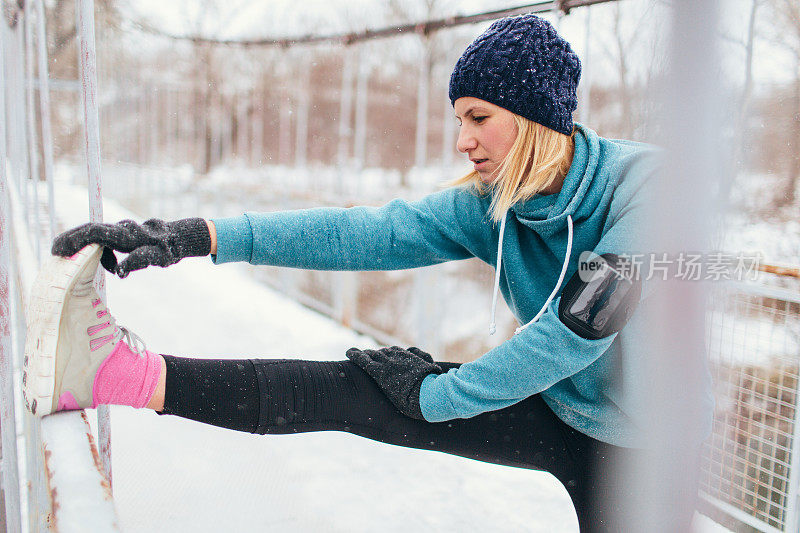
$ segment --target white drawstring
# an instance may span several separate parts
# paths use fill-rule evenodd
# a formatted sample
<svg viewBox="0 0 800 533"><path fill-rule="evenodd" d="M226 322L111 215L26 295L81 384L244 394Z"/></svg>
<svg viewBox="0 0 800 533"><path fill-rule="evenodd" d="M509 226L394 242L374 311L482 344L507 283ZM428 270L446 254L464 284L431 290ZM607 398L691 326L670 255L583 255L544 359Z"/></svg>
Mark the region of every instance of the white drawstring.
<svg viewBox="0 0 800 533"><path fill-rule="evenodd" d="M502 260L502 255L503 241L507 215L507 210L503 216L501 223L500 231L499 235L495 277L492 301L491 316L491 320L489 328L489 336L493 335L496 331L496 323L495 319L497 300L499 288L499 282Z"/></svg>
<svg viewBox="0 0 800 533"><path fill-rule="evenodd" d="M569 264L573 240L573 222L571 216L567 214L568 232L567 251L557 283L554 289L542 307L532 320L516 329L514 335L518 334L540 318L561 287ZM492 301L491 316L491 320L489 328L489 335L493 335L496 331L496 322L495 318L497 301L499 289L499 282L502 263L502 254L503 242L507 213L507 211L502 218L499 236L495 277Z"/></svg>
<svg viewBox="0 0 800 533"><path fill-rule="evenodd" d="M546 310L551 301L552 301L560 288L565 276L566 271L568 267L571 254L573 235L573 223L570 215L567 215L568 229L568 235L567 250L558 281L554 289L538 313L534 317L533 319L526 324L517 328L514 334L518 334L539 319Z"/></svg>

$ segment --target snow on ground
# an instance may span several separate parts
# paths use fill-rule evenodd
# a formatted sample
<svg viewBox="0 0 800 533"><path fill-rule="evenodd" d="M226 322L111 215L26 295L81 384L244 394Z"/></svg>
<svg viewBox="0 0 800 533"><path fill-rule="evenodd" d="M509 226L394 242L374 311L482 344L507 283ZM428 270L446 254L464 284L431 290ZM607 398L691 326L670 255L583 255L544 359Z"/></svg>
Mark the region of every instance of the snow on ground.
<svg viewBox="0 0 800 533"><path fill-rule="evenodd" d="M783 176L767 173L764 174L743 174L739 176L732 188L725 220L724 249L734 252L758 252L762 254L762 261L766 263L781 263L793 266L800 264L800 221L797 216L797 205L770 210L766 208L777 200L776 195L784 190Z"/></svg>
<svg viewBox="0 0 800 533"><path fill-rule="evenodd" d="M399 448L342 433L331 432L281 436L258 436L225 430L177 418L117 406L111 408L114 498L123 531L368 531L577 531L577 520L565 489L547 473L491 465L439 453ZM133 274L125 280L107 277L109 307L119 322L139 334L153 351L195 357L292 357L310 359L341 359L348 346L374 346L374 341L354 333L251 280L240 265L215 266L205 259L192 259L166 269L153 268ZM57 192L61 230L87 221L87 191L59 182ZM104 207L107 221L138 217L107 200ZM712 532L726 531L698 514L694 530Z"/></svg>
<svg viewBox="0 0 800 533"><path fill-rule="evenodd" d="M716 363L723 363L735 365L753 365L768 368L778 360L794 361L800 353L800 345L797 332L793 332L789 324L783 324L762 316L758 317L751 317L720 311L706 315L709 321L708 336L709 357Z"/></svg>
<svg viewBox="0 0 800 533"><path fill-rule="evenodd" d="M728 529L715 522L711 519L703 515L695 514L694 520L692 526L693 531L696 533L731 533Z"/></svg>

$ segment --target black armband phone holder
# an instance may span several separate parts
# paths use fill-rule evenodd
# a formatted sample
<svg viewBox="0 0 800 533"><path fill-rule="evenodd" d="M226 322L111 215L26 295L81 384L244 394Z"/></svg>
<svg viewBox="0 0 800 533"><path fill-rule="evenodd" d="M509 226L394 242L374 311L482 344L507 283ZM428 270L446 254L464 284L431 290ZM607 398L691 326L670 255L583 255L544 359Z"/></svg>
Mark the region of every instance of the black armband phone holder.
<svg viewBox="0 0 800 533"><path fill-rule="evenodd" d="M641 295L641 282L638 273L616 255L611 253L598 256L589 261L581 262L578 270L567 283L562 293L559 308L559 318L568 328L581 337L589 339L601 339L620 331L626 324L635 310Z"/></svg>

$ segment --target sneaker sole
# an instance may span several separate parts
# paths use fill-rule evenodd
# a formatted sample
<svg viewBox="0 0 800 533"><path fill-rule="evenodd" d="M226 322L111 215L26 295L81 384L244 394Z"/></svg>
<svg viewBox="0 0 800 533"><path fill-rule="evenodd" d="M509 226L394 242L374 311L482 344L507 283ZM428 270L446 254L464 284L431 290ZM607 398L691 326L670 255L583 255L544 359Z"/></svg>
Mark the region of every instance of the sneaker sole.
<svg viewBox="0 0 800 533"><path fill-rule="evenodd" d="M40 270L33 284L27 312L27 334L24 355L22 384L25 403L30 412L37 416L43 416L53 413L53 400L55 383L57 346L62 312L66 298L74 286L78 278L77 274L95 257L101 253L102 247L95 244L86 247L70 258L51 256L48 261Z"/></svg>

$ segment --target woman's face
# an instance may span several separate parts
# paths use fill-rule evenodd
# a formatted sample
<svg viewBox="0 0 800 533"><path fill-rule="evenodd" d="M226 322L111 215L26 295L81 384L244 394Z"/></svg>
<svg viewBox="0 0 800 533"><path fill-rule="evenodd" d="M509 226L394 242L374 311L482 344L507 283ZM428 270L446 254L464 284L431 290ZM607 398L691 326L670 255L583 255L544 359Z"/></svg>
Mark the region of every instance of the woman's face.
<svg viewBox="0 0 800 533"><path fill-rule="evenodd" d="M517 128L513 113L496 105L474 97L463 97L456 100L454 104L455 115L460 124L457 149L467 155L484 183L489 184L497 177L497 172L503 160L510 150L517 136Z"/></svg>

